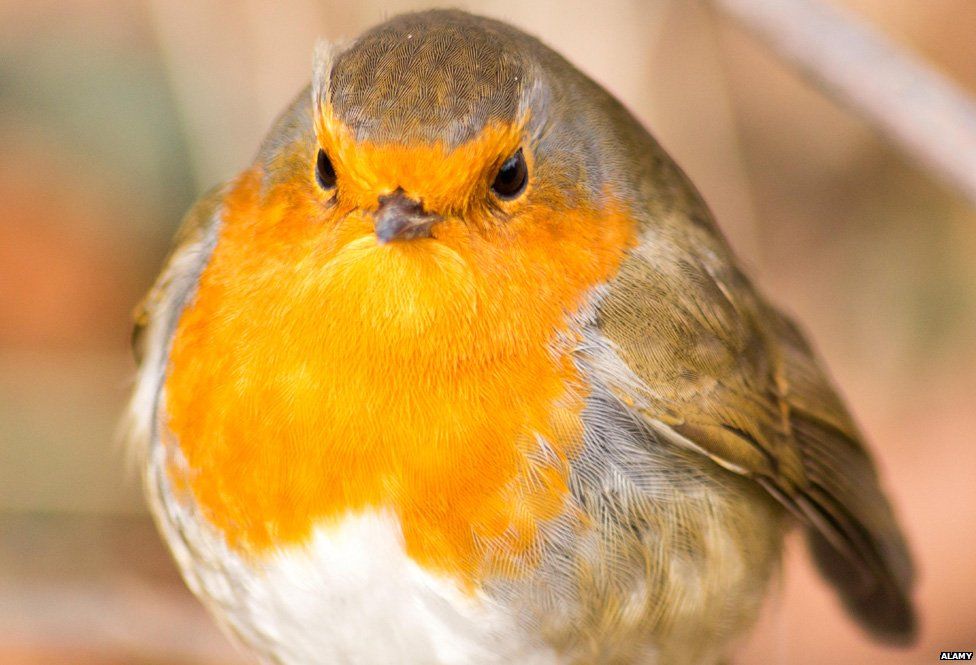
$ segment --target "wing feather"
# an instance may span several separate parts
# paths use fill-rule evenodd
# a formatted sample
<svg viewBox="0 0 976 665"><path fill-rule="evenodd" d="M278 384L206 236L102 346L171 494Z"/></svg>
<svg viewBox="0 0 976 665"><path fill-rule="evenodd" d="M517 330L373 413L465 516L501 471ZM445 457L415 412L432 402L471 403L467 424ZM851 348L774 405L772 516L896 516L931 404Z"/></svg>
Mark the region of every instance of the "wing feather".
<svg viewBox="0 0 976 665"><path fill-rule="evenodd" d="M833 584L854 616L874 634L893 641L908 641L915 632L915 620L909 596L913 574L908 551L857 428L796 325L761 299L741 272L713 226L672 223L644 229L642 241L625 262L598 309L598 328L637 381L621 381L610 388L654 427L670 429L668 440L685 442L732 471L751 477L804 523L811 549L822 573Z"/></svg>

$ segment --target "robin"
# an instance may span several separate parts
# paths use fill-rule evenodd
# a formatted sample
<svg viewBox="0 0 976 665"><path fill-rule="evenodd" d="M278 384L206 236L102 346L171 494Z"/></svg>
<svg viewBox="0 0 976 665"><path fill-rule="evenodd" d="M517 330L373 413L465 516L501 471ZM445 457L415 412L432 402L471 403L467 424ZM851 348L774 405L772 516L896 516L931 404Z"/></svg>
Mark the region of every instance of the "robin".
<svg viewBox="0 0 976 665"><path fill-rule="evenodd" d="M136 324L142 365L131 409L152 511L189 585L222 624L265 663L716 663L753 622L780 557L783 532L795 522L805 531L814 559L854 618L876 637L903 643L914 634L910 558L861 436L797 327L753 289L688 178L619 102L548 47L504 23L452 10L394 17L342 47L319 47L311 86L278 119L251 166L195 204Z"/></svg>

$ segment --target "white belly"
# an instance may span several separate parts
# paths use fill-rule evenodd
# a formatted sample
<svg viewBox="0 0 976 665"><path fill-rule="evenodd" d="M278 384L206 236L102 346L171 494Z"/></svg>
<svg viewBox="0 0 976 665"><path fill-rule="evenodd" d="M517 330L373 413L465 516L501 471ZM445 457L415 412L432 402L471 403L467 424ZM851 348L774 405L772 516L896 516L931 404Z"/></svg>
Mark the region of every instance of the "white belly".
<svg viewBox="0 0 976 665"><path fill-rule="evenodd" d="M255 564L232 552L191 507L171 497L164 474L156 472L154 502L160 524L191 587L224 626L266 662L287 664L470 665L509 663L548 665L560 662L552 650L521 630L518 618L486 596L466 594L451 581L426 572L405 555L396 521L386 514L370 513L347 517L338 525L317 528L309 545L282 550Z"/></svg>

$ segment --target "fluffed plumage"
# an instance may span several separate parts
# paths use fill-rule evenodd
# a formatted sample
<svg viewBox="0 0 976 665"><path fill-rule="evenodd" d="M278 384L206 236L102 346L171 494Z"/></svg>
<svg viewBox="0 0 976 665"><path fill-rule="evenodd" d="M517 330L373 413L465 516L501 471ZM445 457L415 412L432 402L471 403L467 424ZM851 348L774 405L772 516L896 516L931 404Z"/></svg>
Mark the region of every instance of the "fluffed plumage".
<svg viewBox="0 0 976 665"><path fill-rule="evenodd" d="M743 274L694 187L639 123L609 94L540 42L502 23L450 10L395 17L343 47L320 47L313 82L278 120L249 169L196 204L136 322L141 372L131 409L133 437L143 452L150 506L189 584L225 626L268 663L717 663L755 618L790 520L805 528L816 561L857 621L880 638L904 642L914 633L909 555L859 433L796 326L761 297ZM491 193L492 178L519 148L526 156L529 178L525 191L511 200ZM431 228L392 242L377 242L372 220L408 209ZM336 185L315 175L326 158Z"/></svg>

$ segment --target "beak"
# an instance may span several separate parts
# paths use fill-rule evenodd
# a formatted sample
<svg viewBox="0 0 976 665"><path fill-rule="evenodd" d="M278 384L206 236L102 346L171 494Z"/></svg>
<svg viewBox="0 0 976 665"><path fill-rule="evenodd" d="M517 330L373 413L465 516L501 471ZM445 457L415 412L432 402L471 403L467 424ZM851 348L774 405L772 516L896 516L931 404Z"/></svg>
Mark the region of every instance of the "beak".
<svg viewBox="0 0 976 665"><path fill-rule="evenodd" d="M379 244L385 244L397 240L406 240L416 238L431 237L430 231L433 224L441 220L440 216L425 212L420 203L406 196L403 190L399 189L393 193L379 198L379 206L374 215L374 228Z"/></svg>

